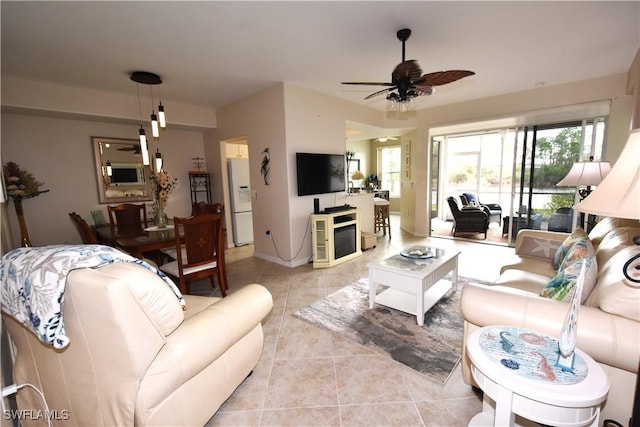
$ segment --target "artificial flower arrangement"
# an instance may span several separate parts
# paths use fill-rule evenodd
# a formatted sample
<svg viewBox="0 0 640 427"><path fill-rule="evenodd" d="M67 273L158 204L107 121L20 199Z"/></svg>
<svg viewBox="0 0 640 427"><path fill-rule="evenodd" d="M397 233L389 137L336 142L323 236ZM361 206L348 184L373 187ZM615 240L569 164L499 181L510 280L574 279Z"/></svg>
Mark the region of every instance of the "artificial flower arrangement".
<svg viewBox="0 0 640 427"><path fill-rule="evenodd" d="M172 178L168 173L163 170L151 173L150 177L154 193L154 209L164 209L171 193L177 185L178 181L177 178Z"/></svg>

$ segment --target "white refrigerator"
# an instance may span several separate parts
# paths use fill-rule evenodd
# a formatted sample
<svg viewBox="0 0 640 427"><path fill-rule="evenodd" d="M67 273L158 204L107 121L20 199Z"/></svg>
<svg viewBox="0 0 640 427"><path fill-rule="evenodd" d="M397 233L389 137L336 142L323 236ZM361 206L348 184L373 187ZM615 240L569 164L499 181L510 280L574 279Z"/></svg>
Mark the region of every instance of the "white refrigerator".
<svg viewBox="0 0 640 427"><path fill-rule="evenodd" d="M245 158L238 158L236 159L228 159L228 171L230 190L233 235L234 245L239 246L253 243L253 232L250 182L249 161Z"/></svg>

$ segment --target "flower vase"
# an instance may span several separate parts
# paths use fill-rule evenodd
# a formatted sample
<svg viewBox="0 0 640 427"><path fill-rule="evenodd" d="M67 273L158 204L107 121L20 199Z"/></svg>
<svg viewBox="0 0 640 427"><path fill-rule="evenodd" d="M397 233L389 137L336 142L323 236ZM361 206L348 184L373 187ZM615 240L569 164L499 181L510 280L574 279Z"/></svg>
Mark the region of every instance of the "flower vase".
<svg viewBox="0 0 640 427"><path fill-rule="evenodd" d="M21 237L21 247L31 247L31 243L26 223L23 212L22 202L22 198L14 198L14 204L15 210L19 225Z"/></svg>
<svg viewBox="0 0 640 427"><path fill-rule="evenodd" d="M156 226L161 229L167 227L168 223L168 218L163 207L158 207L155 212L155 218L154 216L155 224Z"/></svg>

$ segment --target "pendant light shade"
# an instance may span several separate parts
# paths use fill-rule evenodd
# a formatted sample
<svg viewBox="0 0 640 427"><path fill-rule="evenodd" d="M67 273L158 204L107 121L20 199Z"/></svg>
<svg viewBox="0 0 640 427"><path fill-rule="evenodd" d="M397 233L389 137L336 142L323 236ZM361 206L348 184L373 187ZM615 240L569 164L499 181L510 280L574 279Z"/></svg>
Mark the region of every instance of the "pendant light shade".
<svg viewBox="0 0 640 427"><path fill-rule="evenodd" d="M155 159L155 164L156 172L160 172L162 169L163 162L161 153L160 153L158 149L156 150Z"/></svg>
<svg viewBox="0 0 640 427"><path fill-rule="evenodd" d="M147 143L145 130L141 126L139 130L139 138L141 150L141 152L143 159L143 165L148 166L150 163Z"/></svg>
<svg viewBox="0 0 640 427"><path fill-rule="evenodd" d="M159 138L159 127L157 115L156 116L155 111L152 111L151 118L152 135L155 139Z"/></svg>
<svg viewBox="0 0 640 427"><path fill-rule="evenodd" d="M159 124L162 129L166 128L166 123L164 106L163 106L161 100L160 103L158 107L158 110Z"/></svg>

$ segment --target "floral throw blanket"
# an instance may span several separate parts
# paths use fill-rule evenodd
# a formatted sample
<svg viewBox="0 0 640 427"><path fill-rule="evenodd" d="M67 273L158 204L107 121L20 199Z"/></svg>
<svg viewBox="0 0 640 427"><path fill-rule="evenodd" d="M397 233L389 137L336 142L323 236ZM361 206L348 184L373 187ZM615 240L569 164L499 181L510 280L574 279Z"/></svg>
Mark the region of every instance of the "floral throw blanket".
<svg viewBox="0 0 640 427"><path fill-rule="evenodd" d="M149 264L111 247L95 244L87 245L61 245L19 248L9 252L0 259L0 282L2 286L1 302L3 311L18 320L35 333L40 340L59 349L66 347L69 343L69 339L65 334L62 312L67 276L73 269L98 267L108 264L119 262L132 262L147 268L161 277L171 289L184 307L184 299L177 287L165 274Z"/></svg>

